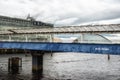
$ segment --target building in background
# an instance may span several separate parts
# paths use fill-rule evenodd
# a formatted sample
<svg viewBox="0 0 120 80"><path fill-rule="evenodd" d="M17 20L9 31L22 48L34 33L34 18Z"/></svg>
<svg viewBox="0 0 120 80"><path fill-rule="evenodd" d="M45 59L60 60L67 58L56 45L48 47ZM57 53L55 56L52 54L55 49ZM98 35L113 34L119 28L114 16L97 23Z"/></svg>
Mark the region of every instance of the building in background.
<svg viewBox="0 0 120 80"><path fill-rule="evenodd" d="M0 41L21 41L32 42L30 41L35 42L43 42L48 41L46 42L52 41L52 35L48 34L46 34L42 35L37 33L38 34L32 33L34 34L13 34L13 35L8 33L12 32L10 33L16 33L12 30L18 29L16 30L22 30L27 29L29 32L29 28L30 30L34 29L47 28L53 28L53 24L41 22L42 21L37 21L33 18L29 16L31 15L28 15L27 19L11 18L13 17L0 16L0 35L1 33L0 37ZM2 33L5 33L6 31L7 35L2 35Z"/></svg>

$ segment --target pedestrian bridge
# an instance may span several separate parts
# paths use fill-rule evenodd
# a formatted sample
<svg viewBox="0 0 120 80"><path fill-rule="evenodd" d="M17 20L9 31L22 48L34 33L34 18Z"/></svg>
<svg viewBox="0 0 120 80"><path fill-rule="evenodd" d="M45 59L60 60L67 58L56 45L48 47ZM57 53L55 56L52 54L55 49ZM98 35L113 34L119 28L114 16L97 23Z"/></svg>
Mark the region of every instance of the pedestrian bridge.
<svg viewBox="0 0 120 80"><path fill-rule="evenodd" d="M120 44L101 44L85 43L61 43L45 42L0 42L0 48L3 49L17 49L36 50L43 51L58 52L77 52L88 53L103 54L109 54L116 55L120 55Z"/></svg>
<svg viewBox="0 0 120 80"><path fill-rule="evenodd" d="M25 29L27 28L23 29L12 29L4 30L0 31L0 35L6 35L10 34L8 35L23 34L69 34L84 33L95 33L93 34L100 33L108 33L106 34L111 33L119 33L120 31L120 24L108 24L106 25L89 25L75 26L70 26L56 27L50 28L52 27L48 28L31 28Z"/></svg>

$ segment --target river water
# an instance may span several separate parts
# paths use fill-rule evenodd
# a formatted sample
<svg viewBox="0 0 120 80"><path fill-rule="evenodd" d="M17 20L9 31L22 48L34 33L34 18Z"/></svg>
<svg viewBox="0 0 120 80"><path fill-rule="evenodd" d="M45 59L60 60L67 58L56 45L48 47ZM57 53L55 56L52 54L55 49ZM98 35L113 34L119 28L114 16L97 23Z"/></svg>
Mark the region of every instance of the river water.
<svg viewBox="0 0 120 80"><path fill-rule="evenodd" d="M52 53L46 54L48 53L44 54L43 74L44 78L40 79L43 80L120 80L120 56L118 55L110 55L110 60L107 59L107 55L96 54L72 53ZM1 54L0 57L0 80L40 80L35 78L32 73L32 59L31 55L25 56L25 54ZM12 74L8 73L8 58L11 57L17 57L15 56L23 58L22 59L22 68L19 74Z"/></svg>

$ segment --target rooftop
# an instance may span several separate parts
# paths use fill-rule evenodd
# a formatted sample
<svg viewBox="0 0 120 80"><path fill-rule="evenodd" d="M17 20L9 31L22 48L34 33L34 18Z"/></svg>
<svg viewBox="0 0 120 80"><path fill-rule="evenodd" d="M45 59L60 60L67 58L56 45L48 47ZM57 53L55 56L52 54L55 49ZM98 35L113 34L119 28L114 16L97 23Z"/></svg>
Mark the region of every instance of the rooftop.
<svg viewBox="0 0 120 80"><path fill-rule="evenodd" d="M31 17L30 16L26 18L28 19L23 19L10 17L4 16L0 16L0 26L6 26L19 27L41 27L39 28L46 27L53 27L53 24L43 22L39 21L37 21Z"/></svg>

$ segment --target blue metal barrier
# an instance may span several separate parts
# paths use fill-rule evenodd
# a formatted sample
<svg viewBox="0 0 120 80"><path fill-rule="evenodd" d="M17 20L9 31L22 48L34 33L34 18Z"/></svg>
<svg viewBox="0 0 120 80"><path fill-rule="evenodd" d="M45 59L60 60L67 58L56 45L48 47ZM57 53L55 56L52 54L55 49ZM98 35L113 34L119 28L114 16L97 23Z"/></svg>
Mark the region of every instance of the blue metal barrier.
<svg viewBox="0 0 120 80"><path fill-rule="evenodd" d="M41 42L0 42L0 48L7 49L22 49L37 50L51 51L60 52L77 52L90 53L105 54L107 54L120 55L120 44L98 44L88 43L90 44L86 43L57 43Z"/></svg>

